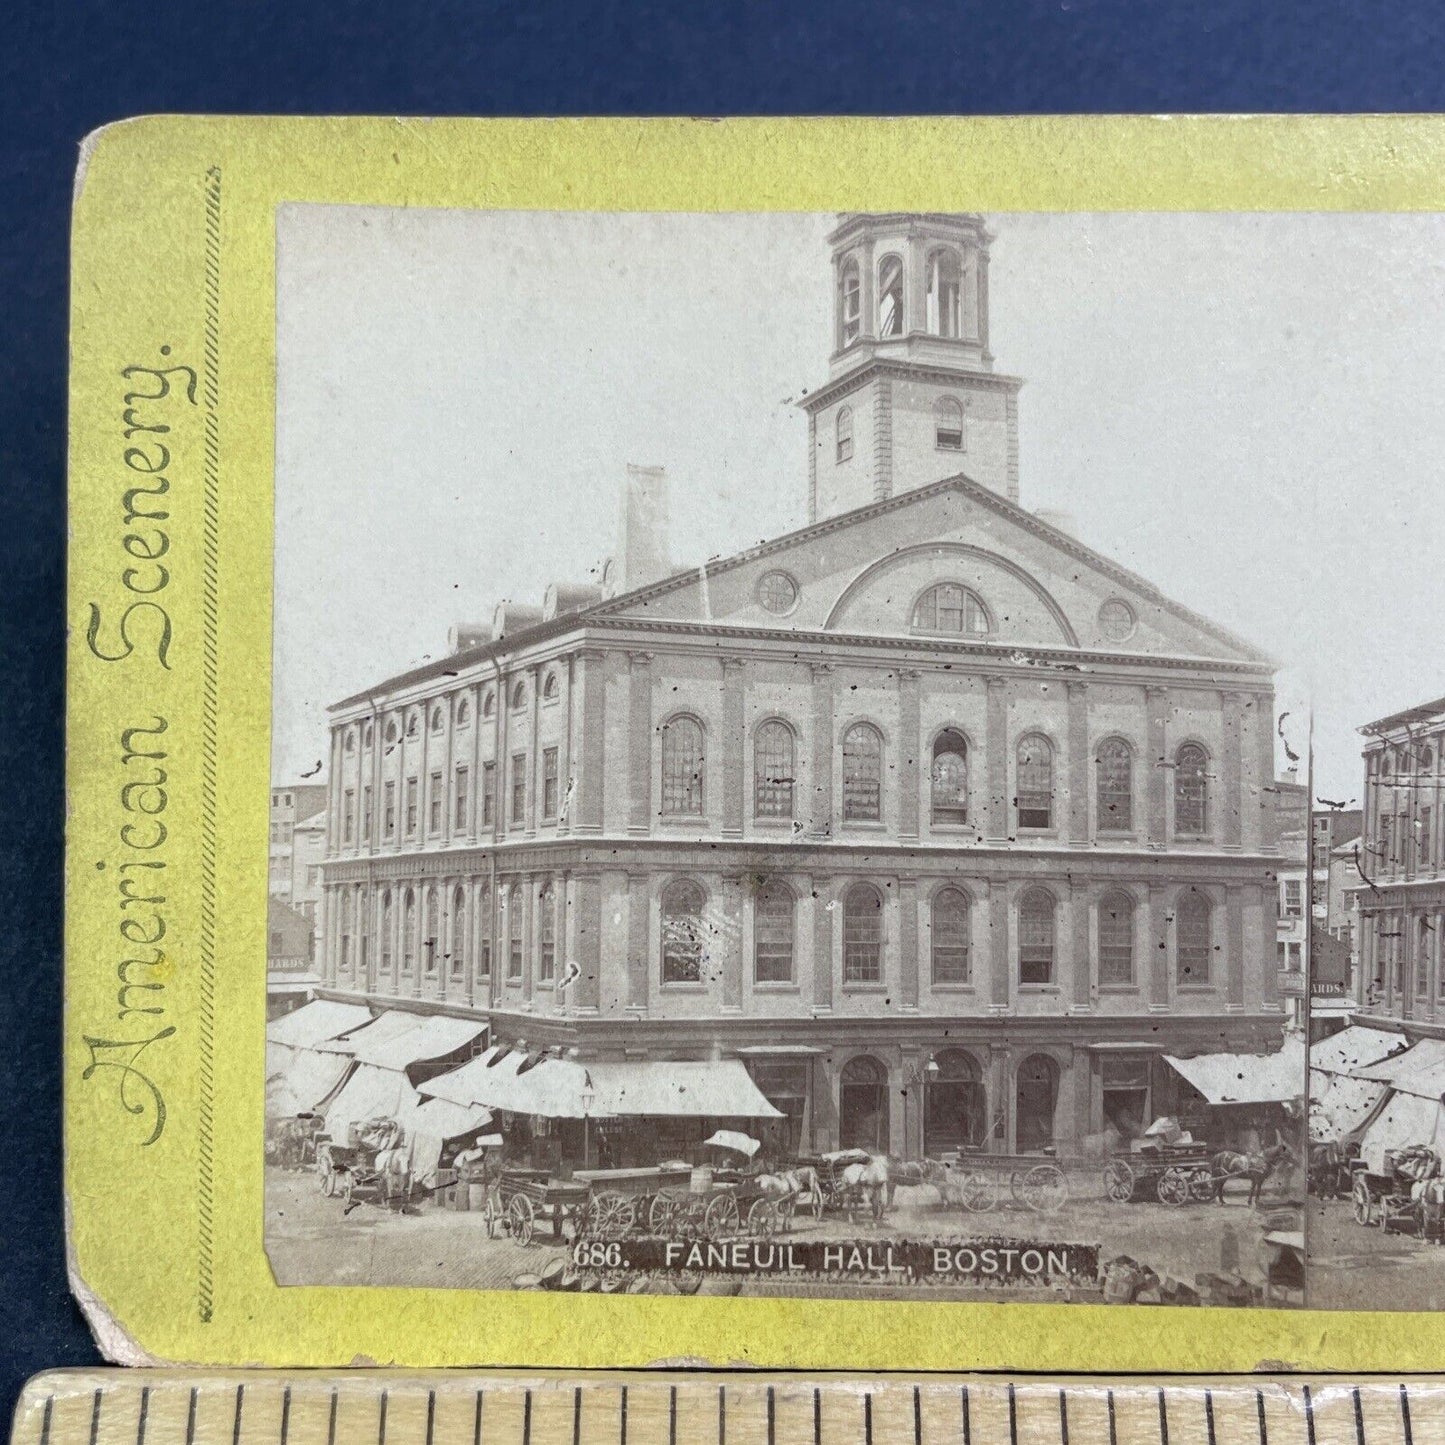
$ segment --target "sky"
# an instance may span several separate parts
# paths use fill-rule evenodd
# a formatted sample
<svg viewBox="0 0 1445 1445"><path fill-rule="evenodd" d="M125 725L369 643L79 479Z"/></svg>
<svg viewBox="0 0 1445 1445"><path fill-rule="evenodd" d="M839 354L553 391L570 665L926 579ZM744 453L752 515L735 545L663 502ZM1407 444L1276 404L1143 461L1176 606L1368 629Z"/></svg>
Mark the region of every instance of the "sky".
<svg viewBox="0 0 1445 1445"><path fill-rule="evenodd" d="M727 554L805 523L807 430L797 399L826 380L831 336L831 269L824 239L836 218L811 214L654 215L461 212L294 205L279 210L273 777L290 780L325 756L326 705L445 649L451 623L488 620L498 599L539 602L548 581L587 579L609 550L625 464L663 464L672 480L674 556L682 563ZM1021 504L1071 512L1080 538L1261 647L1279 662L1278 703L1295 749L1303 755L1312 707L1316 796L1347 802L1360 796L1359 726L1394 709L1445 694L1438 619L1445 615L1445 504L1437 480L1445 450L1445 410L1436 399L1445 368L1445 217L1377 215L991 214L990 328L997 369L1020 376Z"/></svg>

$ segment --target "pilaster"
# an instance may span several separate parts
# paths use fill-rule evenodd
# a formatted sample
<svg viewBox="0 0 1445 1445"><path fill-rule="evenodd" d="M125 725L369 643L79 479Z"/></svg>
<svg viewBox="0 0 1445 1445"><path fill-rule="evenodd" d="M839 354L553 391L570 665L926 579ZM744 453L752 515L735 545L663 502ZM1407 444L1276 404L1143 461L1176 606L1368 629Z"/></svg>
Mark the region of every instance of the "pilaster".
<svg viewBox="0 0 1445 1445"><path fill-rule="evenodd" d="M813 838L827 838L833 834L834 802L834 668L829 662L810 663L812 687L812 743L809 764L812 787L809 832Z"/></svg>
<svg viewBox="0 0 1445 1445"><path fill-rule="evenodd" d="M1242 1010L1246 1003L1245 980L1245 941L1243 888L1239 885L1230 885L1226 888L1227 968L1227 1007L1232 1010ZM1266 965L1272 972L1275 966L1274 960L1266 957Z"/></svg>
<svg viewBox="0 0 1445 1445"><path fill-rule="evenodd" d="M1167 715L1169 704L1168 689L1156 686L1146 686L1145 691L1147 745L1145 759L1146 772L1148 841L1151 846L1164 846L1168 839L1168 792L1173 775L1167 754Z"/></svg>
<svg viewBox="0 0 1445 1445"><path fill-rule="evenodd" d="M1221 791L1218 832L1223 848L1238 849L1242 846L1242 811L1244 799L1242 768L1242 695L1233 691L1221 691L1220 696L1223 732L1221 768Z"/></svg>
<svg viewBox="0 0 1445 1445"><path fill-rule="evenodd" d="M990 1014L999 1015L1008 1013L1011 1005L1010 914L1007 887L1000 883L989 883L988 888L988 902L990 926L990 975L988 1009Z"/></svg>
<svg viewBox="0 0 1445 1445"><path fill-rule="evenodd" d="M579 698L575 715L580 730L579 765L575 792L576 832L580 834L597 834L602 831L607 720L606 709L605 653L597 649L583 649L576 654L575 664Z"/></svg>
<svg viewBox="0 0 1445 1445"><path fill-rule="evenodd" d="M832 1011L834 992L834 942L833 909L829 906L833 901L833 879L825 875L815 875L811 878L813 922L812 1003L814 1013L826 1013Z"/></svg>
<svg viewBox="0 0 1445 1445"><path fill-rule="evenodd" d="M629 814L628 829L630 834L645 835L650 831L652 811L651 785L652 741L653 735L651 653L644 651L629 652L628 783Z"/></svg>
<svg viewBox="0 0 1445 1445"><path fill-rule="evenodd" d="M987 839L991 842L1005 841L1009 834L1009 804L1007 783L1008 703L1006 681L1001 677L988 677L987 682L987 719L985 743L987 795Z"/></svg>
<svg viewBox="0 0 1445 1445"><path fill-rule="evenodd" d="M738 657L722 657L721 662L723 691L722 782L722 834L726 837L740 837L743 831L745 808L745 766L744 751L745 731L744 710L745 692L744 661Z"/></svg>
<svg viewBox="0 0 1445 1445"><path fill-rule="evenodd" d="M1145 971L1149 1012L1167 1012L1170 1005L1170 984L1169 979L1171 930L1165 888L1159 884L1150 884L1148 890L1148 956Z"/></svg>
<svg viewBox="0 0 1445 1445"><path fill-rule="evenodd" d="M898 745L900 802L899 809L899 839L904 842L917 841L920 828L920 675L917 669L898 669L900 718Z"/></svg>
<svg viewBox="0 0 1445 1445"><path fill-rule="evenodd" d="M900 1001L903 1011L916 1011L919 1005L921 960L920 953L919 906L917 880L911 877L898 879L897 902L899 914L900 984Z"/></svg>
<svg viewBox="0 0 1445 1445"><path fill-rule="evenodd" d="M1089 843L1089 756L1087 702L1087 686L1083 681L1070 679L1066 683L1068 713L1067 738L1069 793L1069 815L1068 842L1072 847L1086 847Z"/></svg>
<svg viewBox="0 0 1445 1445"><path fill-rule="evenodd" d="M629 1011L645 1016L648 1010L650 986L654 963L650 939L650 901L648 889L648 876L644 873L628 873L627 878L628 913L627 1006Z"/></svg>

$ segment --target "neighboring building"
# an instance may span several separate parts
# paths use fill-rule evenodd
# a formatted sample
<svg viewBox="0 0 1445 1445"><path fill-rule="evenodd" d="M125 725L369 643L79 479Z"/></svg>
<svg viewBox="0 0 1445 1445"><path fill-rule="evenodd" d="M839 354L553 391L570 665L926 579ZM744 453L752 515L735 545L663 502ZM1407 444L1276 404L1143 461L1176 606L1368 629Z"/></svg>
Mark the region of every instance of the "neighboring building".
<svg viewBox="0 0 1445 1445"><path fill-rule="evenodd" d="M1278 1047L1273 663L1260 652L1018 504L1016 380L995 375L987 342L987 233L978 217L846 217L831 238L837 297L831 381L809 396L808 526L725 560L669 575L664 475L634 468L624 494L624 532L604 589L554 583L540 609L501 605L491 627L458 627L452 655L366 687L331 708L323 969L329 995L488 1018L495 1039L610 1061L740 1058L782 1115L773 1143L802 1151L853 1144L914 1156L969 1144L1070 1154L1171 1111L1184 1089L1162 1056ZM665 1152L688 1142L662 1124L631 1147Z"/></svg>
<svg viewBox="0 0 1445 1445"><path fill-rule="evenodd" d="M312 922L298 911L273 895L268 900L267 967L268 1019L281 1016L313 996L320 979L313 966Z"/></svg>
<svg viewBox="0 0 1445 1445"><path fill-rule="evenodd" d="M1276 957L1280 995L1284 1003L1290 1027L1304 1029L1306 1006L1306 964L1310 908L1309 839L1311 827L1308 787L1299 781L1297 769L1292 768L1275 783L1277 821L1280 857L1276 875L1277 892Z"/></svg>
<svg viewBox="0 0 1445 1445"><path fill-rule="evenodd" d="M1362 812L1358 809L1331 809L1315 812L1312 818L1312 848L1310 984L1311 1042L1317 1041L1346 1026L1355 1006L1358 984L1355 897L1352 886L1359 878L1355 863Z"/></svg>
<svg viewBox="0 0 1445 1445"><path fill-rule="evenodd" d="M273 783L270 798L269 863L268 893L289 902L298 897L296 885L294 834L299 824L320 814L324 821L328 792L326 783ZM319 893L313 891L309 897L313 904L319 899Z"/></svg>
<svg viewBox="0 0 1445 1445"><path fill-rule="evenodd" d="M1361 1020L1408 1028L1409 1034L1445 1036L1445 970L1442 966L1441 939L1445 926L1445 858L1441 837L1442 790L1445 786L1445 702L1444 698L1390 715L1364 727L1365 801L1357 883Z"/></svg>

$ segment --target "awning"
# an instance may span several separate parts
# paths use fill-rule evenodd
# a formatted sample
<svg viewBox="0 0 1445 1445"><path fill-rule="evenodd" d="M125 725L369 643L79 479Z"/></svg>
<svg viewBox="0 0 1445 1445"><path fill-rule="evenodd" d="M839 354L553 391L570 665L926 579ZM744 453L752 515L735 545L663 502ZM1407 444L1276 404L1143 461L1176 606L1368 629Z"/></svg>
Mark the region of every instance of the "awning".
<svg viewBox="0 0 1445 1445"><path fill-rule="evenodd" d="M323 985L323 980L319 975L310 972L288 973L269 973L267 979L267 994L277 996L299 992L306 992Z"/></svg>
<svg viewBox="0 0 1445 1445"><path fill-rule="evenodd" d="M493 1109L551 1118L664 1117L775 1118L784 1117L757 1088L739 1059L705 1062L657 1062L647 1061L582 1064L569 1059L541 1058L494 1046L459 1068L422 1084L421 1093L463 1104L477 1103ZM592 1095L584 1111L583 1093Z"/></svg>
<svg viewBox="0 0 1445 1445"><path fill-rule="evenodd" d="M1255 1104L1290 1101L1304 1097L1306 1089L1306 1060L1304 1043L1298 1039L1288 1039L1279 1052L1265 1055L1218 1053L1183 1059L1165 1054L1165 1061L1211 1104Z"/></svg>
<svg viewBox="0 0 1445 1445"><path fill-rule="evenodd" d="M1407 1050L1368 1066L1351 1070L1352 1077L1386 1083L1396 1090L1438 1100L1445 1092L1445 1040L1423 1039Z"/></svg>
<svg viewBox="0 0 1445 1445"><path fill-rule="evenodd" d="M266 1112L269 1118L276 1119L314 1112L338 1086L351 1063L343 1057L308 1049L292 1050L279 1045L267 1044Z"/></svg>
<svg viewBox="0 0 1445 1445"><path fill-rule="evenodd" d="M416 1063L442 1058L471 1043L487 1031L487 1022L438 1015L432 1016L410 1015L411 1027L393 1036L376 1039L365 1037L375 1025L352 1036L353 1055L358 1061L401 1071Z"/></svg>
<svg viewBox="0 0 1445 1445"><path fill-rule="evenodd" d="M1398 1032L1358 1025L1352 1025L1311 1045L1309 1052L1311 1069L1331 1074L1352 1074L1400 1053L1406 1048L1406 1037Z"/></svg>
<svg viewBox="0 0 1445 1445"><path fill-rule="evenodd" d="M268 1042L299 1048L308 1048L365 1024L372 1017L367 1006L328 1000L315 1000L288 1014L267 1024L266 1035Z"/></svg>
<svg viewBox="0 0 1445 1445"><path fill-rule="evenodd" d="M593 1112L604 1116L780 1118L784 1116L758 1088L739 1059L704 1062L644 1062L594 1063L589 1070L598 1097Z"/></svg>
<svg viewBox="0 0 1445 1445"><path fill-rule="evenodd" d="M423 1099L418 1097L410 1107L403 1110L402 1124L405 1143L409 1146L411 1167L414 1175L423 1176L437 1167L444 1147L450 1141L467 1137L489 1126L493 1119L492 1112L480 1106L461 1106L436 1098Z"/></svg>
<svg viewBox="0 0 1445 1445"><path fill-rule="evenodd" d="M354 1056L359 1047L374 1048L384 1042L402 1035L417 1025L422 1016L393 1008L373 1017L368 1016L359 1027L353 1028L350 1032L332 1038L324 1044L325 1050Z"/></svg>
<svg viewBox="0 0 1445 1445"><path fill-rule="evenodd" d="M1383 1158L1386 1150L1396 1150L1413 1145L1427 1145L1440 1152L1442 1144L1442 1109L1439 1101L1410 1094L1394 1093L1387 1099L1365 1129L1360 1139L1361 1155L1372 1172L1380 1173L1384 1170Z"/></svg>
<svg viewBox="0 0 1445 1445"><path fill-rule="evenodd" d="M1308 1117L1309 1138L1312 1143L1343 1142L1359 1130L1377 1109L1388 1088L1385 1084L1312 1069L1310 1075L1310 1091Z"/></svg>
<svg viewBox="0 0 1445 1445"><path fill-rule="evenodd" d="M416 1092L400 1072L362 1064L355 1066L346 1082L325 1109L326 1131L332 1139L340 1143L346 1142L350 1125L378 1117L398 1118L402 1108L416 1102Z"/></svg>

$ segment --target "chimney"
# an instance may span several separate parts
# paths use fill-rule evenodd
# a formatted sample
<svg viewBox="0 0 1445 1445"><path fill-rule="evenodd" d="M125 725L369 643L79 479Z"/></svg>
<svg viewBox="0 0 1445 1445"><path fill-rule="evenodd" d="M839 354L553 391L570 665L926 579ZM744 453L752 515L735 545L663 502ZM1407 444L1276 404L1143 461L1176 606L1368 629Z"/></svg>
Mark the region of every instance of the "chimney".
<svg viewBox="0 0 1445 1445"><path fill-rule="evenodd" d="M618 542L612 581L615 593L623 592L663 579L673 571L670 555L670 505L668 479L664 468L628 464L622 489Z"/></svg>
<svg viewBox="0 0 1445 1445"><path fill-rule="evenodd" d="M494 612L492 628L492 640L499 641L541 623L543 619L543 611L540 606L504 601L498 604Z"/></svg>
<svg viewBox="0 0 1445 1445"><path fill-rule="evenodd" d="M448 636L449 652L453 654L490 642L493 635L491 625L483 623L458 622L450 626Z"/></svg>

